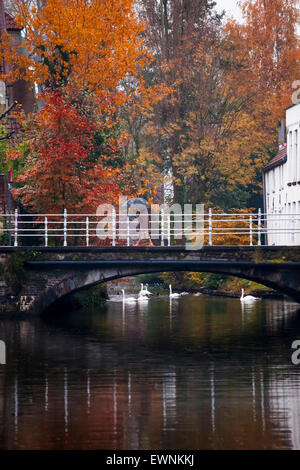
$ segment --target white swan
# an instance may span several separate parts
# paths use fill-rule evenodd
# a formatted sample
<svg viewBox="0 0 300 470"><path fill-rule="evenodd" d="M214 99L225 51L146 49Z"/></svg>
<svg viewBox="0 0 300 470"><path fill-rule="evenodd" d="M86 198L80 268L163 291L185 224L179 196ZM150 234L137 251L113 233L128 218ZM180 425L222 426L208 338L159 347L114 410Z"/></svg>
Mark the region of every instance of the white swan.
<svg viewBox="0 0 300 470"><path fill-rule="evenodd" d="M169 288L170 292L169 297L172 298L179 298L181 295L177 293L172 293L172 286L170 283Z"/></svg>
<svg viewBox="0 0 300 470"><path fill-rule="evenodd" d="M152 295L152 293L146 288L148 287L144 288L144 284L141 284L141 289L139 293L139 297L147 297L148 295Z"/></svg>
<svg viewBox="0 0 300 470"><path fill-rule="evenodd" d="M126 290L122 289L123 301L123 303L136 303L137 299L134 297L127 297L127 299L125 295L125 291Z"/></svg>
<svg viewBox="0 0 300 470"><path fill-rule="evenodd" d="M153 294L148 290L147 286L149 285L147 283L146 286L143 290L143 295L148 295L146 296L151 295Z"/></svg>
<svg viewBox="0 0 300 470"><path fill-rule="evenodd" d="M246 290L242 289L242 294L241 299L240 297L241 302L252 302L258 300L259 300L259 299L255 297L250 295L246 296L244 295Z"/></svg>
<svg viewBox="0 0 300 470"><path fill-rule="evenodd" d="M141 283L141 285L140 283L141 289L139 293L139 297L146 296L145 292L144 291L144 284Z"/></svg>

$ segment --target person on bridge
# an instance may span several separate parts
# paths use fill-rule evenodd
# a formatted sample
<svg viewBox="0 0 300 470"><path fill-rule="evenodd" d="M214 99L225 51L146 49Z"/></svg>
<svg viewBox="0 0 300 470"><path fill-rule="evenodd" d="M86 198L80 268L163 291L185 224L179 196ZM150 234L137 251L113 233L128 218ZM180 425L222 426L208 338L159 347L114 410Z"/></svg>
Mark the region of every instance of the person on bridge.
<svg viewBox="0 0 300 470"><path fill-rule="evenodd" d="M139 228L138 237L138 241L132 246L154 246L150 236L150 222L149 224L150 218L148 212L149 203L145 200L141 198L134 198L127 201L127 208L130 209L134 208L136 211L140 211L140 218L147 210L147 227L141 227L141 223ZM130 216L134 220L135 216Z"/></svg>

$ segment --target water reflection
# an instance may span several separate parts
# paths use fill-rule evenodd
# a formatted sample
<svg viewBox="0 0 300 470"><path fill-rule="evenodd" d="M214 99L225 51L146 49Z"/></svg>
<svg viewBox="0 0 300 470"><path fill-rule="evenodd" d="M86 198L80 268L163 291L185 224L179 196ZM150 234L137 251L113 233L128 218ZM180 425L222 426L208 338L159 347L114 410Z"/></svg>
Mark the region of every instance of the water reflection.
<svg viewBox="0 0 300 470"><path fill-rule="evenodd" d="M145 304L127 305L113 303L96 312L74 312L58 317L18 320L0 319L1 338L7 343L7 366L0 368L0 447L10 449L136 449L140 448L167 449L225 449L300 448L300 385L298 368L291 364L291 343L297 338L300 322L298 307L291 302L263 301L250 305L241 304L239 300L231 299L186 296L177 300L155 299Z"/></svg>

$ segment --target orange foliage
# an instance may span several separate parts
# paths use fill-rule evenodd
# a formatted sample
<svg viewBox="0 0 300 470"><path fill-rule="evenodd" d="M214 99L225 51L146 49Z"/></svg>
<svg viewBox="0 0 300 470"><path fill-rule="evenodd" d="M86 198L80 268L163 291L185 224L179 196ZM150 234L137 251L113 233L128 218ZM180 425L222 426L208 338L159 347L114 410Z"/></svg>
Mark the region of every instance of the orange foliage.
<svg viewBox="0 0 300 470"><path fill-rule="evenodd" d="M285 108L291 105L292 83L298 78L300 57L300 49L299 38L297 34L297 25L299 25L299 9L297 0L258 0L254 2L250 0L246 0L241 3L245 19L245 24L239 24L232 20L228 21L225 29L227 40L227 46L231 55L234 51L238 68L231 78L242 95L251 94L256 105L260 109L264 106L281 116Z"/></svg>
<svg viewBox="0 0 300 470"><path fill-rule="evenodd" d="M1 56L8 63L8 74L0 77L5 81L15 81L21 79L40 85L44 92L41 97L44 102L43 109L24 120L24 141L29 148L25 163L25 170L19 177L15 195L21 197L25 206L40 212L60 212L65 208L74 211L94 211L101 202L116 202L120 194L151 196L156 191L153 179L140 166L133 170L125 161L114 163L128 142L128 135L122 131L120 106L129 105L133 111L137 95L146 108L158 95L158 90L146 86L140 75L140 71L151 57L144 47L141 36L144 26L136 17L133 0L69 0L48 0L37 10L33 3L15 0L16 22L24 27L24 40L20 46L13 43L8 35L3 32ZM112 136L107 138L105 155L95 155L95 131L110 130ZM130 94L122 82L129 77L134 81L134 89ZM9 156L10 160L23 158L23 154L14 149ZM119 135L113 135L116 128L120 130ZM90 161L91 152L94 160Z"/></svg>
<svg viewBox="0 0 300 470"><path fill-rule="evenodd" d="M69 82L76 81L77 87L88 89L103 97L104 103L108 98L108 91L115 91L120 83L128 74L137 75L137 65L143 66L147 58L140 35L143 29L143 25L138 22L134 12L134 0L92 0L88 2L84 0L49 0L38 10L31 4L25 4L20 0L16 0L15 10L17 10L16 21L23 26L26 36L20 48L27 53L20 54L20 50L11 44L8 35L3 34L2 41L4 58L10 65L9 77L1 77L6 80L10 78L14 80L23 78L31 82L43 84L47 82L58 84L65 80ZM118 98L122 100L122 91L119 89Z"/></svg>

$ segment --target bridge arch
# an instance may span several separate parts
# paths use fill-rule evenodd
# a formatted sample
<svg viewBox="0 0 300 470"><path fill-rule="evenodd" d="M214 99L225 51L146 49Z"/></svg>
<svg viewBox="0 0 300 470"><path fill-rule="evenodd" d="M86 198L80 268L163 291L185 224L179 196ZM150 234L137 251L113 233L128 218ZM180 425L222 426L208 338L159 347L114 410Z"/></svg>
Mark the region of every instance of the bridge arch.
<svg viewBox="0 0 300 470"><path fill-rule="evenodd" d="M57 282L52 282L32 300L30 309L34 313L41 313L47 309L53 304L67 295L72 294L85 288L90 287L113 280L143 274L154 274L164 272L184 271L191 272L202 272L227 275L249 280L266 286L289 296L295 301L300 303L300 266L296 263L267 263L215 261L196 261L192 260L180 261L159 261L104 261L90 262L78 261L46 263L29 263L30 268L38 275L45 269L52 270ZM56 275L58 265L60 274Z"/></svg>

